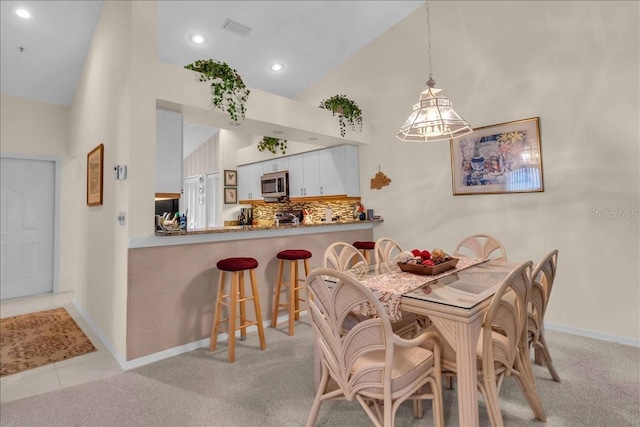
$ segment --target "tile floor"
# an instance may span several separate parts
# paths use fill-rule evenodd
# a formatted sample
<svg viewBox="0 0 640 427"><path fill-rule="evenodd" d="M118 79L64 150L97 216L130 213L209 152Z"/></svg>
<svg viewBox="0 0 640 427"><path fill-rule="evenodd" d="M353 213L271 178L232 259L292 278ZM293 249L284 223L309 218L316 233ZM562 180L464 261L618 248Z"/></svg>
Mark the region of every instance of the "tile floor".
<svg viewBox="0 0 640 427"><path fill-rule="evenodd" d="M88 382L118 374L124 372L119 365L89 325L83 318L72 303L72 293L55 293L17 299L0 302L0 318L60 307L64 307L95 346L97 351L52 364L0 378L0 403L8 402L29 396L56 390Z"/></svg>

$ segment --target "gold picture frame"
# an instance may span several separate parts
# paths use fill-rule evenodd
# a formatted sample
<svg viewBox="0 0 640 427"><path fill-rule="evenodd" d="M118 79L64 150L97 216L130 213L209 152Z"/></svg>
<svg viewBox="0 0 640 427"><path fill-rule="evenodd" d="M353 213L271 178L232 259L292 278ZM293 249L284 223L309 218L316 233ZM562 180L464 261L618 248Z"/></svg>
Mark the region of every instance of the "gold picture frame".
<svg viewBox="0 0 640 427"><path fill-rule="evenodd" d="M525 119L477 128L470 134L450 140L453 195L519 193L544 191L541 147L540 140L539 117Z"/></svg>
<svg viewBox="0 0 640 427"><path fill-rule="evenodd" d="M224 186L237 186L237 171L235 170L224 170Z"/></svg>
<svg viewBox="0 0 640 427"><path fill-rule="evenodd" d="M103 204L103 174L104 152L104 145L100 144L88 153L87 158L87 183L86 197L88 206L97 206Z"/></svg>
<svg viewBox="0 0 640 427"><path fill-rule="evenodd" d="M224 190L224 203L227 204L236 204L238 203L237 194L237 188L235 187L225 187Z"/></svg>

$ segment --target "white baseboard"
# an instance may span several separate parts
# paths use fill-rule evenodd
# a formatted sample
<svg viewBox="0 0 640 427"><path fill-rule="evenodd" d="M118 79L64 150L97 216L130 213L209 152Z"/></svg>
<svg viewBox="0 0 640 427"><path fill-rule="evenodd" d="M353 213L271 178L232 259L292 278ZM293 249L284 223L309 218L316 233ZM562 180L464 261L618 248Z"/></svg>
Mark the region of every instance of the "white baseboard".
<svg viewBox="0 0 640 427"><path fill-rule="evenodd" d="M210 343L210 337L165 350L132 360L127 360L116 348L111 341L101 330L96 323L81 306L74 301L73 304L98 336L102 342L123 370L127 371L168 358L204 347L209 347ZM217 341L220 342L228 339L228 334L222 333L218 335ZM278 317L278 323L288 320L288 314ZM257 324L247 328L247 332L257 332ZM271 320L263 321L263 328L271 326ZM306 310L300 313L301 317L306 314ZM237 331L237 337L240 338L240 331Z"/></svg>
<svg viewBox="0 0 640 427"><path fill-rule="evenodd" d="M636 347L640 347L640 340L628 338L587 330L549 323L545 322L545 328L554 331L568 333L574 335L610 342L618 343Z"/></svg>

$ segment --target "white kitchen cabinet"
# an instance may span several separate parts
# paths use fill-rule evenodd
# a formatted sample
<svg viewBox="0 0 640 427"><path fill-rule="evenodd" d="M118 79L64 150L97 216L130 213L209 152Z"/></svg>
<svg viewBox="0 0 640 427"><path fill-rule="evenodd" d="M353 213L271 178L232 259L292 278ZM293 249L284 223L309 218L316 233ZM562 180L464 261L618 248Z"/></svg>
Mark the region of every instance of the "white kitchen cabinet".
<svg viewBox="0 0 640 427"><path fill-rule="evenodd" d="M296 197L315 196L320 194L319 151L314 151L291 156L289 158L289 179L290 197Z"/></svg>
<svg viewBox="0 0 640 427"><path fill-rule="evenodd" d="M346 157L346 195L353 197L360 197L360 190L359 183L360 185L359 166L359 155L358 148L350 145L345 145Z"/></svg>
<svg viewBox="0 0 640 427"><path fill-rule="evenodd" d="M320 189L320 195L331 195L346 194L346 153L345 146L336 146L319 151Z"/></svg>
<svg viewBox="0 0 640 427"><path fill-rule="evenodd" d="M355 197L360 196L359 185L359 171L358 148L353 146L343 145L296 155L289 157L289 177L290 197L303 197L337 195L345 195Z"/></svg>
<svg viewBox="0 0 640 427"><path fill-rule="evenodd" d="M183 141L183 118L181 113L169 110L160 109L156 109L156 176L155 193L167 193L180 194L182 190L182 163L183 157L182 153Z"/></svg>
<svg viewBox="0 0 640 427"><path fill-rule="evenodd" d="M275 158L271 160L264 161L262 162L263 168L263 173L270 173L288 170L289 157L278 157L280 158Z"/></svg>
<svg viewBox="0 0 640 427"><path fill-rule="evenodd" d="M262 162L259 162L245 165L238 166L237 170L238 186L238 200L257 200L262 198L260 179L263 173L263 166Z"/></svg>

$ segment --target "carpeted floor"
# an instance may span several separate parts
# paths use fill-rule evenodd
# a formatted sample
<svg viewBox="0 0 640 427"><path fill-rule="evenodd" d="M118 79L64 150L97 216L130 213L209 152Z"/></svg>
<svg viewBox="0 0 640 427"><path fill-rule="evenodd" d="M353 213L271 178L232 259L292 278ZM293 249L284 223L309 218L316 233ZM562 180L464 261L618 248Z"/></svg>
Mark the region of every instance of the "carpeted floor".
<svg viewBox="0 0 640 427"><path fill-rule="evenodd" d="M106 379L3 404L0 413L0 426L11 426L303 426L314 398L313 386L312 333L309 324L297 323L295 337L288 337L284 331L266 328L267 350L261 351L255 334L237 345L236 363L226 363L226 345L221 342L216 353L201 349L167 359ZM500 395L500 402L505 426L640 426L640 386L639 371L640 349L549 331L547 337L555 365L562 379L561 383L552 382L545 368L535 366L537 385L548 419L546 424L536 421L515 381L510 378L505 379ZM317 426L371 426L370 421L356 402L327 402L321 408ZM414 420L410 403L406 401L397 413L396 426L419 426L432 425L431 403L425 403L425 418ZM445 421L447 426L458 426L456 390L444 390ZM490 424L482 401L480 407L480 425Z"/></svg>
<svg viewBox="0 0 640 427"><path fill-rule="evenodd" d="M54 309L0 319L0 377L13 374L64 360L97 350L64 308Z"/></svg>

